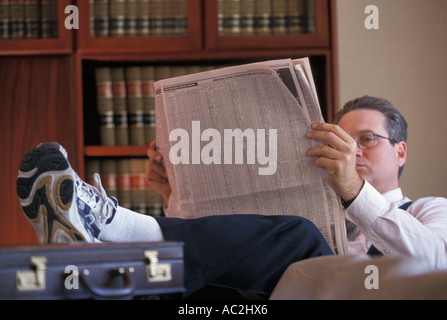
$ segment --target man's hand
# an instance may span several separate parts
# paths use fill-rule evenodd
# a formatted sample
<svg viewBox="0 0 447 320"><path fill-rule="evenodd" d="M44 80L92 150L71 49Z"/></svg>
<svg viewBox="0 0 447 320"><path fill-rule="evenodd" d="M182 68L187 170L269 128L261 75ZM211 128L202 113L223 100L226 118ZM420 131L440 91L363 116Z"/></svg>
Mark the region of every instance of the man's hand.
<svg viewBox="0 0 447 320"><path fill-rule="evenodd" d="M171 193L171 188L168 179L167 173L163 165L163 156L156 149L156 142L154 139L150 144L147 154L149 158L149 162L147 164L145 175L146 181L149 187L161 194L164 199L167 207Z"/></svg>
<svg viewBox="0 0 447 320"><path fill-rule="evenodd" d="M329 182L335 192L341 196L343 200L348 201L356 197L359 193L365 181L359 176L356 170L356 156L357 146L356 142L353 138L337 125L325 123L312 124L313 131L309 132L307 136L312 139L323 141L326 145L316 147L308 151L308 156L318 157L315 162L316 166L326 168Z"/></svg>

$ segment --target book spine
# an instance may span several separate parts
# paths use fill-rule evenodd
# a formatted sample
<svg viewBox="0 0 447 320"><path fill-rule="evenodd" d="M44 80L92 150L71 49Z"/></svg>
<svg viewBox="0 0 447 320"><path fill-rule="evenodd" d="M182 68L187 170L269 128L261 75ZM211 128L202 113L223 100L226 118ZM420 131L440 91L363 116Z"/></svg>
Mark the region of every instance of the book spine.
<svg viewBox="0 0 447 320"><path fill-rule="evenodd" d="M138 35L137 22L137 1L135 0L126 0L125 5L125 32L126 36L130 37L134 37Z"/></svg>
<svg viewBox="0 0 447 320"><path fill-rule="evenodd" d="M107 67L101 68L95 68L96 83L97 103L98 113L100 120L100 137L102 145L112 146L116 144L115 133L114 111L113 100L112 83L111 72L111 68Z"/></svg>
<svg viewBox="0 0 447 320"><path fill-rule="evenodd" d="M299 34L305 32L305 24L304 20L305 14L305 0L288 0L288 34Z"/></svg>
<svg viewBox="0 0 447 320"><path fill-rule="evenodd" d="M23 0L10 0L10 5L9 10L10 10L11 32L11 38L14 39L23 39L25 35L25 23L24 19L25 15L24 10L24 4Z"/></svg>
<svg viewBox="0 0 447 320"><path fill-rule="evenodd" d="M272 1L272 28L273 34L286 34L288 33L287 24L287 18L288 0L274 0L276 1Z"/></svg>
<svg viewBox="0 0 447 320"><path fill-rule="evenodd" d="M85 165L85 182L93 186L97 187L94 177L95 172L96 173L100 174L101 172L101 161L98 159L92 159L90 158L86 160Z"/></svg>
<svg viewBox="0 0 447 320"><path fill-rule="evenodd" d="M133 67L126 67L126 77L128 113L129 117L130 141L130 145L143 145L145 144L143 103L142 96L142 84L141 67L137 66Z"/></svg>
<svg viewBox="0 0 447 320"><path fill-rule="evenodd" d="M307 33L315 33L316 31L315 12L315 1L313 0L307 0L306 3L306 29Z"/></svg>
<svg viewBox="0 0 447 320"><path fill-rule="evenodd" d="M218 4L217 2L218 8L218 14L217 18L218 28L218 34L221 36L225 36L225 30L224 26L225 22L224 9L224 4L225 0L218 0Z"/></svg>
<svg viewBox="0 0 447 320"><path fill-rule="evenodd" d="M58 37L58 26L57 7L58 5L57 0L42 0L41 5L41 26L42 38L54 38Z"/></svg>
<svg viewBox="0 0 447 320"><path fill-rule="evenodd" d="M175 0L164 0L163 4L164 14L164 35L168 36L173 35L174 35L175 31L175 22L176 6L177 4Z"/></svg>
<svg viewBox="0 0 447 320"><path fill-rule="evenodd" d="M163 210L163 206L164 202L163 198L159 193L152 189L147 188L146 191L147 214L153 216L162 216L164 215Z"/></svg>
<svg viewBox="0 0 447 320"><path fill-rule="evenodd" d="M163 6L164 6L163 0L150 0L150 7L151 29L151 35L154 36L160 36L164 35L164 31L165 23Z"/></svg>
<svg viewBox="0 0 447 320"><path fill-rule="evenodd" d="M41 19L40 8L40 0L25 0L24 4L25 18L25 28L26 32L25 34L25 38L30 39L41 38L40 23Z"/></svg>
<svg viewBox="0 0 447 320"><path fill-rule="evenodd" d="M9 0L0 0L0 40L3 39L9 39L10 37L10 15L9 4Z"/></svg>
<svg viewBox="0 0 447 320"><path fill-rule="evenodd" d="M124 37L126 34L125 26L126 6L126 0L110 0L109 11L109 37Z"/></svg>
<svg viewBox="0 0 447 320"><path fill-rule="evenodd" d="M255 20L256 0L242 0L241 3L241 35L254 35L255 33Z"/></svg>
<svg viewBox="0 0 447 320"><path fill-rule="evenodd" d="M95 37L109 37L109 0L93 0L94 14L94 31Z"/></svg>
<svg viewBox="0 0 447 320"><path fill-rule="evenodd" d="M137 33L138 36L149 36L150 34L150 10L149 6L150 6L149 0L138 0L137 3L137 19L136 23Z"/></svg>
<svg viewBox="0 0 447 320"><path fill-rule="evenodd" d="M127 105L126 84L125 79L124 68L111 68L112 87L113 101L115 124L115 133L116 145L129 145L129 134Z"/></svg>
<svg viewBox="0 0 447 320"><path fill-rule="evenodd" d="M130 159L117 159L117 184L118 198L120 206L130 209L132 208L131 186Z"/></svg>
<svg viewBox="0 0 447 320"><path fill-rule="evenodd" d="M117 163L116 159L101 159L101 181L102 185L106 192L108 196L112 196L118 199L118 195L117 174Z"/></svg>
<svg viewBox="0 0 447 320"><path fill-rule="evenodd" d="M174 25L174 35L179 36L183 36L188 34L188 0L175 0L176 4L175 8L176 11Z"/></svg>
<svg viewBox="0 0 447 320"><path fill-rule="evenodd" d="M157 81L169 78L171 77L170 67L166 65L162 66L156 66L155 69L155 81Z"/></svg>
<svg viewBox="0 0 447 320"><path fill-rule="evenodd" d="M153 66L146 66L142 68L142 90L143 100L144 120L145 144L149 144L156 138L155 131L156 126L155 119L155 94L153 88L153 84L155 80L155 71Z"/></svg>
<svg viewBox="0 0 447 320"><path fill-rule="evenodd" d="M224 0L224 34L227 36L236 36L241 34L241 0Z"/></svg>
<svg viewBox="0 0 447 320"><path fill-rule="evenodd" d="M130 161L131 190L131 201L132 203L131 210L144 214L147 214L146 192L145 173L145 164L146 160L141 158L131 158Z"/></svg>
<svg viewBox="0 0 447 320"><path fill-rule="evenodd" d="M95 30L95 1L93 0L89 0L89 11L90 17L89 15L89 20L90 28L89 26L90 33L90 37L92 38L96 37Z"/></svg>
<svg viewBox="0 0 447 320"><path fill-rule="evenodd" d="M256 3L256 34L261 35L270 35L272 32L271 24L272 12L271 4L270 0L257 0Z"/></svg>

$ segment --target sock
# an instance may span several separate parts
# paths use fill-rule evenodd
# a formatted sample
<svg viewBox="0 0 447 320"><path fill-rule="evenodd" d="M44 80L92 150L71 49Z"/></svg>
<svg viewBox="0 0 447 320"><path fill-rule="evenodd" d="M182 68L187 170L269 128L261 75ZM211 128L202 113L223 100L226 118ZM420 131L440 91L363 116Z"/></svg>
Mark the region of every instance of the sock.
<svg viewBox="0 0 447 320"><path fill-rule="evenodd" d="M99 240L109 242L148 242L163 241L164 239L161 229L157 221L153 217L135 212L123 207L118 206L115 216L110 224L106 224L99 237Z"/></svg>

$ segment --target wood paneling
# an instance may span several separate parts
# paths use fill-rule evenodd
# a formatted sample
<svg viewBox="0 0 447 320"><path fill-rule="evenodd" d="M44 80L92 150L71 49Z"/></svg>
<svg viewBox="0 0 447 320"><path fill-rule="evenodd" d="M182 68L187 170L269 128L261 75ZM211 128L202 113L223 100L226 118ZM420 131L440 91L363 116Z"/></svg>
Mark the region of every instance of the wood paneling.
<svg viewBox="0 0 447 320"><path fill-rule="evenodd" d="M74 78L74 65L72 56L49 56L47 57L13 57L0 59L0 130L1 144L0 161L2 170L0 188L0 245L21 244L37 242L37 238L30 224L25 217L21 209L16 192L16 179L19 165L24 156L35 144L45 141L57 141L63 145L69 154L74 155L70 159L72 165L76 170L77 136L77 129Z"/></svg>

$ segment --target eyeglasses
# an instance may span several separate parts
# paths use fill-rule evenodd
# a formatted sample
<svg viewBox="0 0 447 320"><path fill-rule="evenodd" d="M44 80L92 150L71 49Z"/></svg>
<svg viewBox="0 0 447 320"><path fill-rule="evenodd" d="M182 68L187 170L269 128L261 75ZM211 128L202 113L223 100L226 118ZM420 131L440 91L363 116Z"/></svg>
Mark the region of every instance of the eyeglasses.
<svg viewBox="0 0 447 320"><path fill-rule="evenodd" d="M371 131L362 131L356 136L355 140L357 143L357 145L360 149L365 150L370 149L375 146L377 138L387 139L388 140L393 143L397 143L397 141L393 139L377 134Z"/></svg>

